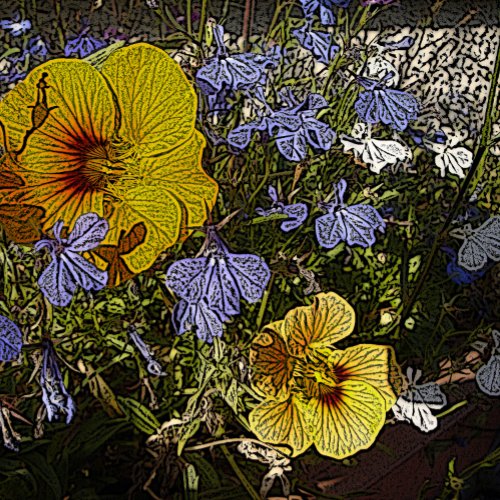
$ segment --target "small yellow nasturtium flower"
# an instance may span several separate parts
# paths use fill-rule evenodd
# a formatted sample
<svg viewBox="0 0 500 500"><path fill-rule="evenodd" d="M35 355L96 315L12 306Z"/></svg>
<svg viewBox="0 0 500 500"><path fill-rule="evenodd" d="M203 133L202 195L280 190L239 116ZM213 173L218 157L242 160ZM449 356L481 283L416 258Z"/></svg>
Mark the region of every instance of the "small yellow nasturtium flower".
<svg viewBox="0 0 500 500"><path fill-rule="evenodd" d="M179 65L162 50L146 43L140 43L115 50L98 70L87 61L72 59L55 59L38 66L0 102L0 118L6 131L0 137L8 150L0 165L0 178L14 178L16 187L0 201L0 220L16 240L16 235L26 241L30 239L27 229L20 231L14 227L29 216L38 223L37 234L50 229L61 218L72 229L76 220L84 213L93 212L108 220L110 229L103 243L104 252L94 252L99 267L109 270L111 286L149 268L161 252L189 234L185 228L202 225L215 202L218 189L216 182L205 173L201 166L204 138L195 128L197 100L194 90Z"/></svg>
<svg viewBox="0 0 500 500"><path fill-rule="evenodd" d="M291 447L293 456L300 454L314 444L321 454L337 459L342 459L372 446L385 421L386 413L396 401L396 385L402 377L392 347L368 344L361 344L341 350L333 345L351 334L355 323L354 309L341 297L334 293L318 294L311 306L299 307L288 312L285 319L268 325L256 338L252 345L250 358L253 372L252 383L255 389L264 399L249 415L250 427L261 441Z"/></svg>

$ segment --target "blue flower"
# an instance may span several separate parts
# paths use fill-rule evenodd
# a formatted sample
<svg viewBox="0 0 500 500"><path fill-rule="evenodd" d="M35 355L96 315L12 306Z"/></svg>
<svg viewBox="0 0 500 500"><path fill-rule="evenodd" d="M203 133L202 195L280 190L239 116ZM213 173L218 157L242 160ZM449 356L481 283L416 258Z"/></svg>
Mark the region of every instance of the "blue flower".
<svg viewBox="0 0 500 500"><path fill-rule="evenodd" d="M12 20L0 20L0 28L7 31L10 31L10 34L15 37L19 36L29 31L32 26L30 21L21 19L20 15L16 14Z"/></svg>
<svg viewBox="0 0 500 500"><path fill-rule="evenodd" d="M44 40L39 36L32 38L29 42L28 47L28 51L31 55L40 59L45 59L49 52L48 47Z"/></svg>
<svg viewBox="0 0 500 500"><path fill-rule="evenodd" d="M75 405L71 396L68 392L64 384L60 370L57 363L57 357L52 342L48 339L43 339L42 344L43 359L40 380L40 385L42 389L42 399L46 409L49 422L54 420L58 421L65 416L65 422L69 424L73 418L75 411Z"/></svg>
<svg viewBox="0 0 500 500"><path fill-rule="evenodd" d="M301 203L286 205L279 200L276 189L272 186L269 186L268 191L269 195L273 202L271 208L267 210L265 210L259 207L255 210L260 216L267 216L278 213L279 214L283 214L289 217L281 223L280 228L283 232L288 232L299 227L306 219L308 215L308 210L307 205Z"/></svg>
<svg viewBox="0 0 500 500"><path fill-rule="evenodd" d="M98 246L105 237L109 227L107 221L94 213L88 213L81 216L76 220L73 231L65 238L61 238L61 233L64 223L61 219L53 226L53 232L55 239L44 238L35 244L35 252L44 247L48 247L52 258L51 262L39 278L38 283L44 294L53 305L62 306L69 304L78 285L87 290L99 290L106 286L108 279L108 273L98 269L77 252L86 252Z"/></svg>
<svg viewBox="0 0 500 500"><path fill-rule="evenodd" d="M5 316L0 315L0 361L12 361L18 358L22 348L23 343L22 334L17 325Z"/></svg>
<svg viewBox="0 0 500 500"><path fill-rule="evenodd" d="M320 20L323 25L334 25L336 20L333 10L334 7L340 7L344 8L348 6L351 0L301 0L301 3L304 14L307 19L312 20L314 14L318 11Z"/></svg>
<svg viewBox="0 0 500 500"><path fill-rule="evenodd" d="M155 357L152 349L148 346L140 335L135 327L131 325L128 329L129 338L130 338L142 356L147 362L147 370L151 375L158 376L164 376L167 374L163 370L161 365Z"/></svg>
<svg viewBox="0 0 500 500"><path fill-rule="evenodd" d="M22 68L22 64L23 60L15 57L6 59L7 63L7 67L0 74L0 83L3 83L7 85L12 84L24 79L27 74Z"/></svg>
<svg viewBox="0 0 500 500"><path fill-rule="evenodd" d="M334 201L329 203L321 202L317 205L328 214L315 219L315 228L316 236L320 245L329 249L333 248L342 241L345 241L349 246L358 245L366 248L372 246L376 242L375 231L378 230L383 233L386 226L385 222L375 208L369 205L364 204L350 205L345 205L343 201L347 185L346 181L342 179L338 184L334 185L335 193L335 197Z"/></svg>
<svg viewBox="0 0 500 500"><path fill-rule="evenodd" d="M281 154L290 161L301 161L305 159L308 145L325 151L331 148L336 133L326 124L315 118L317 111L328 106L326 100L319 94L309 94L302 103L298 103L290 89L280 93L281 98L287 104L275 112L266 102L261 89L256 92L257 97L263 102L266 108L265 115L253 121L235 128L228 135L227 139L229 144L239 149L245 148L248 144L254 131L258 130L262 131L266 130L271 137L275 137L277 146Z"/></svg>
<svg viewBox="0 0 500 500"><path fill-rule="evenodd" d="M64 51L66 57L69 57L75 53L78 57L83 58L96 51L105 47L106 47L106 43L86 33L89 30L84 30L81 34L67 42Z"/></svg>
<svg viewBox="0 0 500 500"><path fill-rule="evenodd" d="M450 256L450 260L447 265L446 270L448 275L453 282L459 285L466 285L470 284L476 280L482 278L485 274L487 270L473 271L468 271L459 266L457 262L457 255L454 249L453 249L444 245L441 249L448 255Z"/></svg>
<svg viewBox="0 0 500 500"><path fill-rule="evenodd" d="M213 337L222 335L222 323L232 316L240 313L240 302L242 298L253 304L262 297L270 277L269 267L261 257L251 254L233 254L217 233L214 225L206 228L207 235L199 257L183 259L172 264L167 271L166 285L176 293L182 300L175 306L172 319L174 327L179 335L194 328L197 337L211 343Z"/></svg>
<svg viewBox="0 0 500 500"><path fill-rule="evenodd" d="M299 42L305 49L310 50L317 60L325 64L327 64L334 58L335 54L339 51L340 47L333 43L333 35L329 33L317 31L312 29L308 22L304 26L298 29L292 30L292 34L296 37Z"/></svg>
<svg viewBox="0 0 500 500"><path fill-rule="evenodd" d="M209 95L214 95L224 90L229 91L250 89L256 85L265 83L266 77L265 70L270 67L276 67L278 63L281 53L278 47L273 48L265 54L244 53L229 55L223 41L224 29L221 25L215 25L214 30L214 35L217 45L217 54L211 58L197 71L196 76L197 83L204 94Z"/></svg>
<svg viewBox="0 0 500 500"><path fill-rule="evenodd" d="M362 121L371 124L375 124L381 122L392 127L397 130L402 131L408 126L408 122L417 118L420 107L416 98L409 93L395 89L387 88L384 82L392 77L393 73L388 73L383 80L379 81L364 77L356 77L358 82L367 90L360 93L354 105L356 111Z"/></svg>

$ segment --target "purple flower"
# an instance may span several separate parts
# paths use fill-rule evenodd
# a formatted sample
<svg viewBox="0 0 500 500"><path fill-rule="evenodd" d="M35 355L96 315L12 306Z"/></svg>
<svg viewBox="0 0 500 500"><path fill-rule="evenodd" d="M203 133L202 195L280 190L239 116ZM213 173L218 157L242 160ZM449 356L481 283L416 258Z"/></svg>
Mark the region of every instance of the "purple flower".
<svg viewBox="0 0 500 500"><path fill-rule="evenodd" d="M195 303L190 303L185 300L180 300L174 307L172 317L172 321L177 334L180 335L188 331L193 331L200 340L212 343L214 337L221 337L223 332L223 322L230 318L217 311L209 307L205 298L204 298Z"/></svg>
<svg viewBox="0 0 500 500"><path fill-rule="evenodd" d="M264 71L270 67L276 67L278 63L280 55L280 48L273 48L266 54L245 53L229 55L223 41L224 29L221 25L215 25L214 30L214 35L217 45L217 54L211 58L197 71L196 76L197 83L204 94L209 95L214 95L220 92L224 89L227 91L250 89L256 85L265 83L266 76Z"/></svg>
<svg viewBox="0 0 500 500"><path fill-rule="evenodd" d="M15 37L22 35L30 30L32 26L30 20L22 20L19 13L14 16L14 19L10 20L0 20L0 28L7 31L10 31L10 34Z"/></svg>
<svg viewBox="0 0 500 500"><path fill-rule="evenodd" d="M256 95L264 104L266 108L265 116L236 128L229 133L227 139L229 144L241 150L247 146L254 131L258 130L262 131L267 130L271 137L275 137L277 146L281 154L290 161L301 161L306 158L308 145L318 149L326 150L330 149L336 133L326 124L315 118L317 111L328 106L326 100L319 94L309 94L301 104L297 102L292 92L288 89L284 92L280 92L280 96L287 105L275 111L266 102L261 89L257 89Z"/></svg>
<svg viewBox="0 0 500 500"><path fill-rule="evenodd" d="M61 219L52 227L55 240L44 238L35 244L35 250L39 251L42 247L48 247L52 258L51 262L39 278L38 283L44 294L53 305L62 306L69 304L78 285L87 290L99 290L106 286L108 279L108 272L97 269L94 265L84 258L77 252L86 252L98 246L106 236L109 226L106 220L93 213L88 213L81 216L76 220L73 231L65 239L61 238L61 233L64 223Z"/></svg>
<svg viewBox="0 0 500 500"><path fill-rule="evenodd" d="M166 374L163 370L160 363L156 360L153 352L151 348L147 345L143 339L138 333L134 326L129 326L128 333L130 338L139 352L142 356L147 362L147 370L151 375L158 376L165 376Z"/></svg>
<svg viewBox="0 0 500 500"><path fill-rule="evenodd" d="M232 316L240 313L240 302L242 298L253 304L262 297L270 277L269 267L261 257L251 254L233 254L217 233L214 226L208 226L207 235L199 257L183 259L172 264L167 271L166 284L182 299L175 307L172 320L177 333L181 334L196 327L196 334L200 339L211 342L213 337L222 335L222 323Z"/></svg>
<svg viewBox="0 0 500 500"><path fill-rule="evenodd" d="M278 213L279 214L283 214L289 217L280 224L281 231L288 232L299 227L306 219L308 215L308 210L307 205L301 203L286 205L279 200L276 189L272 186L269 186L268 191L269 195L273 202L271 208L267 210L265 210L259 207L255 210L260 216L267 216Z"/></svg>
<svg viewBox="0 0 500 500"><path fill-rule="evenodd" d="M47 44L45 42L40 36L38 36L33 38L29 41L28 50L31 55L40 59L44 59L49 53Z"/></svg>
<svg viewBox="0 0 500 500"><path fill-rule="evenodd" d="M376 242L375 231L378 230L383 233L386 226L385 222L375 208L369 205L361 204L347 206L343 202L344 196L347 186L346 181L342 179L338 184L334 185L335 193L335 200L329 203L319 202L319 207L328 213L316 219L315 224L315 230L318 241L321 246L327 248L333 248L342 241L345 241L349 246L358 245L366 248L372 246Z"/></svg>
<svg viewBox="0 0 500 500"><path fill-rule="evenodd" d="M68 392L64 384L60 370L57 363L57 357L52 342L48 339L43 339L42 344L43 359L40 380L40 385L42 389L42 399L46 408L49 422L54 420L58 421L65 416L65 422L69 425L75 413L75 405L71 396Z"/></svg>
<svg viewBox="0 0 500 500"><path fill-rule="evenodd" d="M361 0L360 2L362 6L381 5L386 5L394 2L397 0Z"/></svg>
<svg viewBox="0 0 500 500"><path fill-rule="evenodd" d="M87 33L89 29L85 29L81 34L67 42L64 50L66 58L69 57L75 53L78 57L83 58L96 51L105 47L106 43L102 41L95 38Z"/></svg>
<svg viewBox="0 0 500 500"><path fill-rule="evenodd" d="M311 51L318 61L327 64L334 58L335 54L339 51L340 47L333 43L333 38L332 34L311 29L310 23L306 23L302 28L293 30L292 33L304 48Z"/></svg>
<svg viewBox="0 0 500 500"><path fill-rule="evenodd" d="M482 278L485 274L486 270L476 271L468 271L459 266L457 262L457 255L454 249L445 246L441 248L446 254L450 256L450 260L447 265L446 270L448 275L453 282L459 285L466 285L470 284L476 280Z"/></svg>
<svg viewBox="0 0 500 500"><path fill-rule="evenodd" d="M319 16L320 20L323 25L334 25L336 20L333 10L334 7L342 7L344 8L348 6L351 0L301 0L301 3L304 14L307 19L312 20L314 14L319 11Z"/></svg>
<svg viewBox="0 0 500 500"><path fill-rule="evenodd" d="M408 122L417 118L420 107L416 98L409 93L400 90L387 88L383 82L391 78L393 74L389 72L382 81L375 80L364 77L356 77L357 81L367 90L360 93L354 105L356 111L362 121L371 124L375 124L381 122L394 128L394 129L402 131L408 126Z"/></svg>
<svg viewBox="0 0 500 500"><path fill-rule="evenodd" d="M5 316L0 315L0 361L11 361L17 359L21 351L23 343L22 334L17 325Z"/></svg>

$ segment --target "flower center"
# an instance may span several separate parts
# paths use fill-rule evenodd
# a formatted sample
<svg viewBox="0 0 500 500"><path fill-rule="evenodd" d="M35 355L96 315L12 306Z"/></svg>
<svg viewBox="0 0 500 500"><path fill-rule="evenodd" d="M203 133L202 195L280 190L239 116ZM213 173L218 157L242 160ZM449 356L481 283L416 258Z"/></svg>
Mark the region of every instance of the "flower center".
<svg viewBox="0 0 500 500"><path fill-rule="evenodd" d="M80 192L108 191L109 186L114 184L123 176L127 169L125 160L132 155L133 151L129 145L115 141L96 142L88 137L80 137L78 143L76 140L72 143L68 145L66 156L72 158L71 162L77 167L64 174L68 185Z"/></svg>

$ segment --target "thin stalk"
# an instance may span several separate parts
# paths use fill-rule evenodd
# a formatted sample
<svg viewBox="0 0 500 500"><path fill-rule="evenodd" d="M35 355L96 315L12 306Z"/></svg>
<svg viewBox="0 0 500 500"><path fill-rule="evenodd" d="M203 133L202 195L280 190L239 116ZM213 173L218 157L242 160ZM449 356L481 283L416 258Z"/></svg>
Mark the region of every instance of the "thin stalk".
<svg viewBox="0 0 500 500"><path fill-rule="evenodd" d="M192 36L192 0L187 0L186 5L186 29L190 36Z"/></svg>
<svg viewBox="0 0 500 500"><path fill-rule="evenodd" d="M500 71L500 45L497 50L494 69L487 101L485 121L481 131L480 142L476 151L473 163L465 180L462 185L450 211L442 227L438 233L426 261L424 268L414 289L408 301L403 307L401 315L401 325L404 325L404 321L411 312L413 306L419 295L428 275L437 252L440 247L449 227L454 219L458 210L461 205L471 183L477 172L481 173L480 166L481 168L488 153L491 133L493 113L493 108L496 98L496 91L498 83Z"/></svg>
<svg viewBox="0 0 500 500"><path fill-rule="evenodd" d="M254 0L245 0L245 8L244 13L242 34L244 46L244 51L248 50L248 41L251 35L251 30L253 22Z"/></svg>
<svg viewBox="0 0 500 500"><path fill-rule="evenodd" d="M221 449L231 467L242 484L246 490L252 500L260 500L261 498L259 494L255 490L237 464L234 458L225 445L221 445Z"/></svg>
<svg viewBox="0 0 500 500"><path fill-rule="evenodd" d="M198 38L200 45L203 43L204 31L207 20L208 15L207 10L207 0L202 0L201 7L199 23L198 34Z"/></svg>
<svg viewBox="0 0 500 500"><path fill-rule="evenodd" d="M256 328L257 332L260 331L266 310L268 300L273 284L275 275L271 273L271 277L269 283L263 295L257 318L256 324Z"/></svg>

